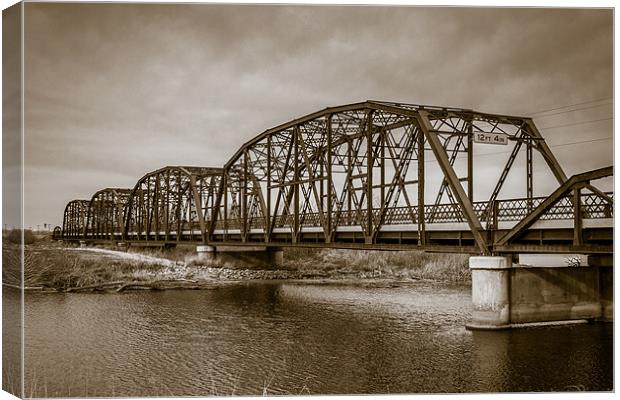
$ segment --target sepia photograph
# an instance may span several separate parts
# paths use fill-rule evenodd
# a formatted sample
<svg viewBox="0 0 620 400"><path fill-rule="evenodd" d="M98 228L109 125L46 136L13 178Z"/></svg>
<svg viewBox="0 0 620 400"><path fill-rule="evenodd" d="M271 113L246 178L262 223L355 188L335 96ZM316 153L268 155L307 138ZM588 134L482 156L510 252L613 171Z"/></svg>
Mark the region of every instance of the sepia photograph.
<svg viewBox="0 0 620 400"><path fill-rule="evenodd" d="M2 390L20 398L168 397L382 395L548 393L614 392L614 7L563 6L437 6L414 4L297 4L73 2L24 1L2 8Z"/></svg>

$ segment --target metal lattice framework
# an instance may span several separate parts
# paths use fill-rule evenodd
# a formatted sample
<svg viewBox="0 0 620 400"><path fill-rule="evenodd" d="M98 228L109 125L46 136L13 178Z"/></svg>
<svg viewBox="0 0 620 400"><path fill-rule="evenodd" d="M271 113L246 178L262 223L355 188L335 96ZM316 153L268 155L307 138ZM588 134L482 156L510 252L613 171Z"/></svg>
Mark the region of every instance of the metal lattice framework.
<svg viewBox="0 0 620 400"><path fill-rule="evenodd" d="M118 240L122 239L124 209L132 189L120 188L107 188L99 191L94 194L89 204L86 223L85 234L85 239L97 239Z"/></svg>
<svg viewBox="0 0 620 400"><path fill-rule="evenodd" d="M85 230L88 211L90 200L73 200L67 204L64 211L62 232L65 238L82 238L84 234Z"/></svg>
<svg viewBox="0 0 620 400"><path fill-rule="evenodd" d="M483 113L465 109L375 101L367 101L343 106L327 108L265 131L242 146L223 168L170 166L148 173L140 179L133 189L106 189L94 195L88 206L85 239L122 239L129 242L188 242L233 245L318 245L338 247L379 248L394 246L415 246L420 249L438 251L467 251L488 254L500 248L506 253L521 245L537 242L540 249L546 244L565 246L546 249L552 251L608 251L612 229L595 231L581 224L583 219L612 219L613 194L601 192L589 182L614 173L610 167L568 179L531 118ZM476 188L488 186L489 198L474 201L474 142L498 137L505 143L508 156L497 181L478 181ZM578 194L563 192L547 207L548 198L534 196L534 163L538 173L545 170L564 188L570 181ZM518 157L524 157L523 199L499 199L510 171ZM74 214L65 212L62 237L74 239L79 233L79 225ZM569 233L552 228L544 235L536 221L574 220ZM514 232L525 219L527 227Z"/></svg>
<svg viewBox="0 0 620 400"><path fill-rule="evenodd" d="M133 240L157 241L161 240L168 241L185 239L194 241L199 240L206 241L207 224L210 224L222 176L222 168L216 168L181 166L168 166L147 174L139 180L129 196L125 214L124 228L125 238Z"/></svg>
<svg viewBox="0 0 620 400"><path fill-rule="evenodd" d="M525 147L527 174L525 178L526 203L523 210L532 210L535 204L533 196L533 151L539 152L557 181L562 184L567 178L533 122L530 118L480 113L470 110L372 101L329 108L268 130L244 145L224 167L224 189L221 215L225 217L214 223L211 240L252 242L259 241L301 243L310 236L325 243L350 241L376 245L383 229L389 225L415 225L417 229L417 245L426 245L426 223L447 221L467 223L477 247L483 253L488 253L488 242L482 225L491 223L492 210L512 166L521 149ZM474 136L481 133L506 135L512 149L499 180L495 183L490 199L482 203L473 204L473 148ZM428 162L433 162L443 171L443 179L435 194L430 196L425 186L426 171ZM464 153L465 165L459 168L456 161ZM359 233L355 235L338 235L339 230Z"/></svg>

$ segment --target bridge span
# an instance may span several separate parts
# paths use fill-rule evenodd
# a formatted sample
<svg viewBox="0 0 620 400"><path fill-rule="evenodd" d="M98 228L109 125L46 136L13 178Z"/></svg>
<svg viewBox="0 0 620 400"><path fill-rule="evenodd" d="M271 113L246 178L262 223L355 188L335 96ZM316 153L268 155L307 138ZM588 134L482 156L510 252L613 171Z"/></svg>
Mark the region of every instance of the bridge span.
<svg viewBox="0 0 620 400"><path fill-rule="evenodd" d="M614 175L612 166L567 176L531 118L484 113L467 109L368 100L359 103L327 108L267 130L245 143L223 167L168 166L146 174L131 188L104 188L90 198L70 201L64 210L63 225L53 231L56 239L86 243L114 243L167 246L188 243L212 252L221 249L261 249L272 252L288 246L301 246L383 250L406 249L439 252L459 252L488 257L500 256L499 266L513 262L515 254L534 253L581 254L608 258L613 252L613 193L600 191L592 182ZM480 148L501 149L507 159L493 171L475 171L475 161ZM557 189L545 196L534 196L536 180L545 175L557 181ZM501 195L510 177L517 174L518 189L520 197L507 199ZM485 199L475 199L476 193L490 193Z"/></svg>
<svg viewBox="0 0 620 400"><path fill-rule="evenodd" d="M94 242L119 242L173 245L179 243L226 245L305 246L387 249L414 248L429 251L499 254L520 252L585 253L610 253L612 249L613 193L603 193L589 182L613 174L611 167L567 177L530 118L488 114L462 109L368 101L323 110L268 130L243 145L223 168L172 166L153 171L140 178L133 188L109 188L98 191L90 199L72 201L66 206L62 227L55 234L61 239ZM497 180L479 176L476 183L481 187L489 187L490 197L481 201L474 201L474 146L490 147L485 141L505 143L502 148L508 155L505 164L497 169ZM524 197L502 200L501 191L518 156L525 157L525 173L522 177ZM534 178L544 169L558 181L558 189L547 197L534 197ZM429 172L434 172L434 182L429 182Z"/></svg>

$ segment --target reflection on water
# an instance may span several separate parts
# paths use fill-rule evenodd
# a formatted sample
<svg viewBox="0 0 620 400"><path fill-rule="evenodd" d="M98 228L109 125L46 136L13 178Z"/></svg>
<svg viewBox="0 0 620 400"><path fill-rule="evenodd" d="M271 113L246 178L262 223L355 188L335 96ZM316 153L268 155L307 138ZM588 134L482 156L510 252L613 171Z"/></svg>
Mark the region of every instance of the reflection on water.
<svg viewBox="0 0 620 400"><path fill-rule="evenodd" d="M123 396L242 394L402 393L496 391L612 390L612 326L608 324L579 325L496 332L470 332L463 329L470 312L470 288L423 283L392 288L253 282L200 291L130 292L119 294L27 294L26 299L26 394L42 396Z"/></svg>

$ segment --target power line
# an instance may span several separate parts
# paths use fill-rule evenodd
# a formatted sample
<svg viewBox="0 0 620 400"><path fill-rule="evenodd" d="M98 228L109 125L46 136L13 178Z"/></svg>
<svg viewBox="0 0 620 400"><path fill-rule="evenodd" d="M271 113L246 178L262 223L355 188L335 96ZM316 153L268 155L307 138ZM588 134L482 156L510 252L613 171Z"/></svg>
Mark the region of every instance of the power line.
<svg viewBox="0 0 620 400"><path fill-rule="evenodd" d="M587 140L571 142L563 143L562 144L550 145L548 147L552 148L578 144L579 144L602 141L613 139L613 137L606 137L602 138L592 139ZM504 151L500 152L486 153L481 154L477 154L475 155L476 157L481 156L493 155L502 154L507 154L512 152L510 151ZM468 157L461 157L459 158L465 159Z"/></svg>
<svg viewBox="0 0 620 400"><path fill-rule="evenodd" d="M569 145L586 143L602 141L613 139L613 137L604 137L606 138L601 138L588 140L582 141L572 142L554 145L548 147L560 147Z"/></svg>
<svg viewBox="0 0 620 400"><path fill-rule="evenodd" d="M606 137L602 138L599 138L580 141L570 142L560 144L552 145L547 146L553 148L566 146L571 145L587 143L593 142L604 141L609 140L614 138L612 137ZM475 154L475 157L480 157L493 155L508 154L513 151L502 151L500 152L494 152L478 154ZM467 156L459 156L454 159L456 160L467 159ZM437 162L436 158L429 160L425 160L425 163L433 162Z"/></svg>
<svg viewBox="0 0 620 400"><path fill-rule="evenodd" d="M612 117L608 117L610 118L604 118L592 120L584 121L568 124L559 125L546 127L541 127L538 129L552 129L564 127L579 125L597 122L611 120L615 119Z"/></svg>
<svg viewBox="0 0 620 400"><path fill-rule="evenodd" d="M529 113L529 115L535 115L545 113L551 111L559 110L561 109L573 107L575 106L587 104L599 102L607 100L613 100L613 98L605 98L601 99L582 102L564 106L547 109L536 112Z"/></svg>
<svg viewBox="0 0 620 400"><path fill-rule="evenodd" d="M591 106L573 109L549 114L542 115L535 118L543 118L551 116L563 114L577 111L590 109L613 104L611 103L601 103L603 104L599 104Z"/></svg>

